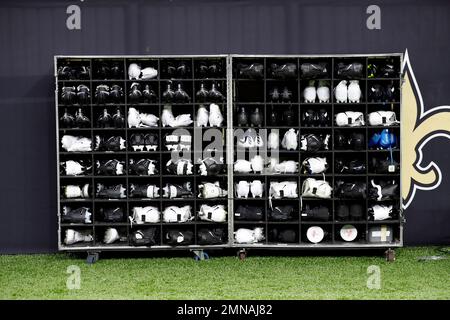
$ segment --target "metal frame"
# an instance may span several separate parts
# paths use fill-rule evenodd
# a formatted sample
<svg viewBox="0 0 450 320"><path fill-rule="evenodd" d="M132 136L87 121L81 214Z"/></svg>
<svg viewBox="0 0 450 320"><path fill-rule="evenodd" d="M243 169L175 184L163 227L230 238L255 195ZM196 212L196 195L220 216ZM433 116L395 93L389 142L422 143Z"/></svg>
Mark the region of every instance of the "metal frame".
<svg viewBox="0 0 450 320"><path fill-rule="evenodd" d="M338 249L359 249L370 248L375 249L403 247L403 227L404 219L403 210L400 209L400 229L399 241L395 243L377 244L358 244L354 243L334 244L262 244L244 245L235 243L233 234L234 230L234 198L233 167L234 159L233 98L233 58L315 58L376 57L396 56L400 58L400 64L403 64L403 53L388 53L384 54L334 54L304 55L243 55L239 54L205 55L74 55L54 55L55 94L56 151L57 183L58 250L69 252L127 251L194 250L233 248L290 250L295 249L315 250ZM203 58L226 58L226 75L227 99L226 103L227 109L227 125L225 138L226 152L228 196L227 200L228 210L228 242L222 245L199 245L177 246L162 245L147 247L121 246L66 246L62 245L61 231L60 172L59 174L60 152L59 141L58 90L57 61L64 58L85 59L107 58L134 59L151 59L178 58L182 59ZM403 115L402 91L400 89L400 114ZM400 195L402 190L402 172L400 168ZM400 144L400 163L402 156L402 144ZM403 128L400 124L400 137L403 133ZM400 207L404 205L400 196ZM403 78L399 79L403 82Z"/></svg>

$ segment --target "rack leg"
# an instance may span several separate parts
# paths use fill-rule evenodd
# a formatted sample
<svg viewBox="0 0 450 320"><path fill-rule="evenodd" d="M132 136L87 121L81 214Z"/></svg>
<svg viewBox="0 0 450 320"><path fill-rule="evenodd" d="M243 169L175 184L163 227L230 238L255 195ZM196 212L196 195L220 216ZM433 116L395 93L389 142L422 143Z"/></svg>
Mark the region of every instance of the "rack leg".
<svg viewBox="0 0 450 320"><path fill-rule="evenodd" d="M99 260L99 256L100 252L96 251L94 252L87 252L87 254L88 254L86 259L86 263L91 265L92 264L93 264Z"/></svg>
<svg viewBox="0 0 450 320"><path fill-rule="evenodd" d="M247 256L247 251L244 247L243 249L241 249L237 252L237 256L238 256L240 260L245 260Z"/></svg>
<svg viewBox="0 0 450 320"><path fill-rule="evenodd" d="M385 257L387 262L394 262L396 258L395 251L390 248L385 251Z"/></svg>

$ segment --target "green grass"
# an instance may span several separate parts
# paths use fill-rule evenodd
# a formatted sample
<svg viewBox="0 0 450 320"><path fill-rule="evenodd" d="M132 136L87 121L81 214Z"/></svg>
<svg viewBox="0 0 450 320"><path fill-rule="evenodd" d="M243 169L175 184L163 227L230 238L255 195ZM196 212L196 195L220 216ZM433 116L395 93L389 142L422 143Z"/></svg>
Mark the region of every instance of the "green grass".
<svg viewBox="0 0 450 320"><path fill-rule="evenodd" d="M124 255L120 258L112 258L100 259L95 265L87 265L83 259L64 254L0 256L0 299L7 299L450 299L450 259L438 261L417 262L417 257L436 254L435 248L407 248L396 250L397 262L387 263L381 255L365 256L291 256L257 256L258 252L253 250L245 261L241 261L234 257L213 255L210 260L198 262L189 257L159 257L131 258ZM77 290L68 290L66 286L67 275L66 270L69 265L78 265L81 270L81 288ZM367 267L375 264L381 268L381 286L379 290L367 288Z"/></svg>

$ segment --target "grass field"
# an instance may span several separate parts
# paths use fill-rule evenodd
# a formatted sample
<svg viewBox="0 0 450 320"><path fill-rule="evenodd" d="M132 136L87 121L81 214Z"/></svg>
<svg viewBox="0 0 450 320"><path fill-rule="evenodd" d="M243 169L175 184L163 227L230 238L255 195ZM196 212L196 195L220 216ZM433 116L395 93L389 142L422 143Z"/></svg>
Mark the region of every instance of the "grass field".
<svg viewBox="0 0 450 320"><path fill-rule="evenodd" d="M209 260L197 262L191 257L131 257L126 255L101 258L95 265L87 265L82 258L64 254L48 255L32 255L0 256L0 299L7 299L265 299L450 299L450 259L436 261L418 262L417 257L436 254L436 248L407 248L396 250L397 262L387 263L381 255L354 256L350 254L329 256L305 256L307 253L271 256L259 256L254 252L243 262L232 256L213 256ZM81 282L80 289L74 290L67 289L67 267L71 265L78 265L81 271ZM381 275L381 289L367 289L367 268L372 265L380 266Z"/></svg>

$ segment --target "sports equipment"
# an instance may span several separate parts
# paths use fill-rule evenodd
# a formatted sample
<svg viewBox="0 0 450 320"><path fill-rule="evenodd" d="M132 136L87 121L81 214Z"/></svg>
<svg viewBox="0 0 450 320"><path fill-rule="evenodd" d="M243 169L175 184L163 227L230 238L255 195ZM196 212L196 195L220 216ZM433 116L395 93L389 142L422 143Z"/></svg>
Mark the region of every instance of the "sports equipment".
<svg viewBox="0 0 450 320"><path fill-rule="evenodd" d="M329 125L330 116L327 110L325 109L320 109L317 111L311 109L307 109L309 110L302 111L302 125L305 126L313 126L311 127L320 126L325 126Z"/></svg>
<svg viewBox="0 0 450 320"><path fill-rule="evenodd" d="M292 96L292 91L290 90L286 87L284 87L282 91L280 97L281 95L281 102L282 102L286 103L291 102Z"/></svg>
<svg viewBox="0 0 450 320"><path fill-rule="evenodd" d="M93 149L100 151L120 151L125 149L126 147L126 140L124 139L120 136L114 136L107 138L103 137L99 135L95 135L95 148Z"/></svg>
<svg viewBox="0 0 450 320"><path fill-rule="evenodd" d="M165 198L171 198L169 199L178 198L192 198L193 196L191 184L190 182L186 182L181 185L177 184L171 184L167 183L163 189L162 188L163 192L162 196Z"/></svg>
<svg viewBox="0 0 450 320"><path fill-rule="evenodd" d="M313 178L306 178L302 185L302 197L306 197L327 198L331 198L332 189L328 181L324 180L317 180Z"/></svg>
<svg viewBox="0 0 450 320"><path fill-rule="evenodd" d="M270 237L273 241L283 243L293 243L297 242L297 231L296 231L292 229L282 229L274 228L269 231L270 233Z"/></svg>
<svg viewBox="0 0 450 320"><path fill-rule="evenodd" d="M273 208L270 208L268 214L270 220L273 221L288 221L293 219L294 207L291 205L285 205L283 206L277 206Z"/></svg>
<svg viewBox="0 0 450 320"><path fill-rule="evenodd" d="M240 159L238 159L234 164L234 172L243 173L249 173L252 171L252 167L251 162L246 160Z"/></svg>
<svg viewBox="0 0 450 320"><path fill-rule="evenodd" d="M328 150L328 146L329 142L330 134L323 135L307 134L305 135L301 135L300 138L300 150L305 151L313 152L321 150Z"/></svg>
<svg viewBox="0 0 450 320"><path fill-rule="evenodd" d="M218 159L211 157L209 157L198 161L199 165L199 173L203 176L213 176L219 174L224 171L225 165L223 162L223 156Z"/></svg>
<svg viewBox="0 0 450 320"><path fill-rule="evenodd" d="M223 94L219 91L217 90L216 85L214 82L211 87L211 89L208 93L208 97L209 101L216 102L221 102L225 100L225 98Z"/></svg>
<svg viewBox="0 0 450 320"><path fill-rule="evenodd" d="M136 80L140 78L141 70L141 68L135 63L131 63L128 68L128 72L129 80Z"/></svg>
<svg viewBox="0 0 450 320"><path fill-rule="evenodd" d="M226 242L226 235L224 229L220 228L208 229L204 228L197 230L197 243L201 245L214 245L221 244Z"/></svg>
<svg viewBox="0 0 450 320"><path fill-rule="evenodd" d="M77 185L66 185L62 187L62 193L64 197L68 199L79 198L89 198L90 196L90 189L89 191L90 186L89 184L85 184L81 186Z"/></svg>
<svg viewBox="0 0 450 320"><path fill-rule="evenodd" d="M129 143L133 151L144 151L145 143L144 138L144 134L138 133L136 134L132 134L130 137L130 141Z"/></svg>
<svg viewBox="0 0 450 320"><path fill-rule="evenodd" d="M364 126L365 124L364 119L364 115L362 112L346 111L347 112L343 112L336 114L336 122L337 126L347 126L351 127Z"/></svg>
<svg viewBox="0 0 450 320"><path fill-rule="evenodd" d="M379 181L379 183L377 183L372 179L370 182L371 187L369 189L369 198L375 200L379 201L386 200L392 200L399 196L399 185L395 180L385 181Z"/></svg>
<svg viewBox="0 0 450 320"><path fill-rule="evenodd" d="M255 155L250 161L252 169L254 173L260 173L263 171L264 167L264 159L259 155Z"/></svg>
<svg viewBox="0 0 450 320"><path fill-rule="evenodd" d="M190 101L190 97L187 93L183 88L181 83L178 83L177 88L177 89L174 93L173 98L174 102L181 103L186 103Z"/></svg>
<svg viewBox="0 0 450 320"><path fill-rule="evenodd" d="M378 226L373 226L369 227L368 234L368 242L371 243L388 243L393 242L394 238L394 234L392 226L382 225Z"/></svg>
<svg viewBox="0 0 450 320"><path fill-rule="evenodd" d="M172 103L174 100L175 93L172 89L171 86L171 82L168 82L167 85L166 90L163 92L162 97L163 102L170 103Z"/></svg>
<svg viewBox="0 0 450 320"><path fill-rule="evenodd" d="M369 113L368 117L368 121L369 125L374 126L389 126L398 124L400 122L396 119L396 115L395 112L391 111L375 111L377 112L373 112Z"/></svg>
<svg viewBox="0 0 450 320"><path fill-rule="evenodd" d="M112 121L112 116L109 114L107 109L106 108L102 111L104 112L98 117L97 122L97 126L101 128L107 128L111 127Z"/></svg>
<svg viewBox="0 0 450 320"><path fill-rule="evenodd" d="M158 228L152 227L149 228L136 230L131 233L129 238L132 245L137 246L152 246L157 244L158 243L157 238L158 240Z"/></svg>
<svg viewBox="0 0 450 320"><path fill-rule="evenodd" d="M352 225L348 224L343 226L342 226L339 232L341 238L345 241L349 242L353 241L357 238L358 232L356 228Z"/></svg>
<svg viewBox="0 0 450 320"><path fill-rule="evenodd" d="M98 183L96 187L96 196L97 198L116 199L121 199L126 198L126 188L124 188L122 184L119 184L110 186L106 186L100 183Z"/></svg>
<svg viewBox="0 0 450 320"><path fill-rule="evenodd" d="M60 119L61 127L66 128L71 128L74 126L75 118L70 114L68 112L67 108L66 108L63 115Z"/></svg>
<svg viewBox="0 0 450 320"><path fill-rule="evenodd" d="M280 145L279 138L279 131L277 130L271 130L271 131L268 136L268 144L267 142L268 149L276 150L279 149L279 143Z"/></svg>
<svg viewBox="0 0 450 320"><path fill-rule="evenodd" d="M134 108L132 107L131 106L128 110L128 127L131 128L135 127L139 127L141 121L139 112Z"/></svg>
<svg viewBox="0 0 450 320"><path fill-rule="evenodd" d="M394 160L392 156L387 157L389 158L383 159L372 157L372 167L375 173L396 173L400 171L400 164L396 161Z"/></svg>
<svg viewBox="0 0 450 320"><path fill-rule="evenodd" d="M250 193L251 193L253 198L257 198L257 197L261 198L264 192L263 186L264 188L264 183L261 182L263 181L257 180L253 180L250 184Z"/></svg>
<svg viewBox="0 0 450 320"><path fill-rule="evenodd" d="M192 220L193 218L191 211L191 206L187 205L186 206L180 207L174 206L170 206L164 209L162 213L163 219L163 221L167 223L180 222L186 222Z"/></svg>
<svg viewBox="0 0 450 320"><path fill-rule="evenodd" d="M129 100L129 101L131 104L135 104L139 103L142 97L142 93L140 88L140 84L135 82L131 84L130 88L130 92L128 96Z"/></svg>
<svg viewBox="0 0 450 320"><path fill-rule="evenodd" d="M110 94L109 89L110 91L109 86L102 84L101 84L96 87L95 96L97 104L103 104L109 101L109 95Z"/></svg>
<svg viewBox="0 0 450 320"><path fill-rule="evenodd" d="M318 100L319 100L319 103L329 103L330 99L330 92L329 83L326 81L320 80L316 91Z"/></svg>
<svg viewBox="0 0 450 320"><path fill-rule="evenodd" d="M196 96L196 100L199 102L206 102L206 101L208 97L208 90L205 89L204 84L205 83L201 83L200 85L200 89L197 91Z"/></svg>
<svg viewBox="0 0 450 320"><path fill-rule="evenodd" d="M112 102L116 103L120 103L122 101L123 97L123 88L116 84L113 84L110 91L109 96L110 97Z"/></svg>
<svg viewBox="0 0 450 320"><path fill-rule="evenodd" d="M288 79L295 78L297 74L297 68L296 64L292 63L287 63L280 65L274 63L272 64L271 65L271 74L274 78L281 79Z"/></svg>
<svg viewBox="0 0 450 320"><path fill-rule="evenodd" d="M140 79L142 79L144 80L156 78L158 74L158 71L155 69L151 67L147 67L141 70Z"/></svg>
<svg viewBox="0 0 450 320"><path fill-rule="evenodd" d="M145 207L133 207L132 212L132 216L128 217L131 223L132 224L157 223L160 222L160 214L159 209L153 206L147 206Z"/></svg>
<svg viewBox="0 0 450 320"><path fill-rule="evenodd" d="M287 109L286 107L282 113L281 119L282 123L286 125L286 126L290 126L294 125L294 118L295 120L294 110L292 109L292 105L289 105Z"/></svg>
<svg viewBox="0 0 450 320"><path fill-rule="evenodd" d="M264 229L260 227L257 227L252 230L252 229L241 228L235 231L234 234L236 243L244 243L248 244L255 243L259 242L265 239L264 233Z"/></svg>
<svg viewBox="0 0 450 320"><path fill-rule="evenodd" d="M336 101L338 103L347 103L348 95L347 81L345 80L343 80L339 82L339 84L334 88Z"/></svg>
<svg viewBox="0 0 450 320"><path fill-rule="evenodd" d="M254 206L246 205L240 205L235 209L234 216L236 220L255 221L260 221L264 219L264 217L263 208Z"/></svg>
<svg viewBox="0 0 450 320"><path fill-rule="evenodd" d="M301 219L307 221L329 221L330 217L330 213L328 207L322 206L321 205L317 206L311 207L307 204L301 211Z"/></svg>
<svg viewBox="0 0 450 320"><path fill-rule="evenodd" d="M308 240L313 243L317 243L321 242L324 238L325 236L325 232L321 227L317 226L312 226L308 228L306 234Z"/></svg>
<svg viewBox="0 0 450 320"><path fill-rule="evenodd" d="M327 64L328 63L322 62L318 63L302 63L300 67L301 72L302 74L302 78L320 78L318 77L327 78L328 75Z"/></svg>
<svg viewBox="0 0 450 320"><path fill-rule="evenodd" d="M365 182L358 181L356 182L346 182L342 180L337 180L336 183L336 189L335 194L337 197L353 199L365 199L366 195L367 187Z"/></svg>
<svg viewBox="0 0 450 320"><path fill-rule="evenodd" d="M77 86L77 100L80 105L90 104L90 91L89 87L83 84L81 84Z"/></svg>
<svg viewBox="0 0 450 320"><path fill-rule="evenodd" d="M368 210L368 212L371 217L374 221L377 221L391 219L393 215L393 205L372 205Z"/></svg>
<svg viewBox="0 0 450 320"><path fill-rule="evenodd" d="M235 188L236 196L239 198L248 198L248 196L250 192L250 185L248 181L240 181L237 183L235 183Z"/></svg>
<svg viewBox="0 0 450 320"><path fill-rule="evenodd" d="M120 239L120 236L116 228L110 228L112 227L108 228L107 228L104 234L103 242L106 244L111 244L115 242Z"/></svg>
<svg viewBox="0 0 450 320"><path fill-rule="evenodd" d="M252 113L250 115L250 122L251 126L259 127L262 125L264 117L262 113L258 107L256 107Z"/></svg>
<svg viewBox="0 0 450 320"><path fill-rule="evenodd" d="M353 132L350 136L348 140L348 144L352 150L364 150L365 148L365 137L363 133Z"/></svg>
<svg viewBox="0 0 450 320"><path fill-rule="evenodd" d="M144 185L130 184L130 190L129 194L130 198L159 198L159 190L160 188L155 185L147 184Z"/></svg>
<svg viewBox="0 0 450 320"><path fill-rule="evenodd" d="M201 198L205 199L218 198L226 197L228 193L227 190L222 189L220 185L219 181L217 181L213 183L209 182L205 182L201 184L199 184L197 188L198 188L199 192L198 197Z"/></svg>
<svg viewBox="0 0 450 320"><path fill-rule="evenodd" d="M282 147L286 149L287 150L296 150L298 147L298 133L295 131L296 130L291 128L285 133L281 142Z"/></svg>
<svg viewBox="0 0 450 320"><path fill-rule="evenodd" d="M349 63L339 62L341 63L338 63L336 71L338 76L346 78L362 78L364 75L364 68L363 64L359 62L355 62Z"/></svg>
<svg viewBox="0 0 450 320"><path fill-rule="evenodd" d="M156 161L151 159L146 158L144 159L135 160L133 159L129 159L129 173L132 175L153 175L157 174L158 171L156 167Z"/></svg>
<svg viewBox="0 0 450 320"><path fill-rule="evenodd" d="M246 130L242 136L238 137L237 146L240 147L245 148L249 148L262 147L264 142L260 135L255 129L251 128L250 128Z"/></svg>
<svg viewBox="0 0 450 320"><path fill-rule="evenodd" d="M121 207L109 208L106 209L102 207L99 211L102 221L107 222L123 222L124 220L124 212L122 208Z"/></svg>
<svg viewBox="0 0 450 320"><path fill-rule="evenodd" d="M157 96L154 90L152 90L149 84L146 84L144 89L142 92L144 102L152 103L156 103L157 101Z"/></svg>
<svg viewBox="0 0 450 320"><path fill-rule="evenodd" d="M272 102L279 102L281 98L280 93L277 87L274 87L269 93L269 97Z"/></svg>
<svg viewBox="0 0 450 320"><path fill-rule="evenodd" d="M341 221L345 221L349 219L350 216L349 207L347 204L338 204L336 208L335 213L337 220Z"/></svg>
<svg viewBox="0 0 450 320"><path fill-rule="evenodd" d="M356 159L357 160L350 160L336 159L335 162L335 172L338 173L345 173L362 174L366 172L366 166L364 162L360 160Z"/></svg>
<svg viewBox="0 0 450 320"><path fill-rule="evenodd" d="M220 127L222 124L224 120L224 118L221 112L220 107L216 104L212 103L209 107L210 108L209 115L209 122L211 127Z"/></svg>
<svg viewBox="0 0 450 320"><path fill-rule="evenodd" d="M264 68L263 64L257 63L253 63L248 65L246 64L242 64L238 65L238 73L240 77L245 78L249 78L253 79L262 78L264 75Z"/></svg>
<svg viewBox="0 0 450 320"><path fill-rule="evenodd" d="M170 159L166 164L166 169L169 173L177 175L189 175L193 174L193 170L192 172L193 166L191 160L186 159L182 159L174 160Z"/></svg>
<svg viewBox="0 0 450 320"><path fill-rule="evenodd" d="M64 243L67 245L72 245L76 243L83 242L91 242L93 241L93 237L90 230L81 230L67 229L65 230L65 234Z"/></svg>
<svg viewBox="0 0 450 320"><path fill-rule="evenodd" d="M225 209L224 205L217 205L211 206L204 204L202 204L198 213L198 217L202 220L206 221L219 222L225 222L227 219L227 212Z"/></svg>
<svg viewBox="0 0 450 320"><path fill-rule="evenodd" d="M156 116L152 114L141 113L139 114L140 120L140 127L157 127L159 118Z"/></svg>
<svg viewBox="0 0 450 320"><path fill-rule="evenodd" d="M361 99L362 93L361 89L359 85L359 81L357 80L350 80L350 82L347 89L348 89L347 93L348 97L348 102L353 103L359 103Z"/></svg>
<svg viewBox="0 0 450 320"><path fill-rule="evenodd" d="M303 91L304 102L307 103L315 103L317 94L315 86L315 81L313 80L312 79L309 83L309 84Z"/></svg>
<svg viewBox="0 0 450 320"><path fill-rule="evenodd" d="M192 231L188 230L170 230L166 232L165 237L165 242L170 245L187 245L192 244L193 240L194 234Z"/></svg>
<svg viewBox="0 0 450 320"><path fill-rule="evenodd" d="M298 198L298 187L297 182L293 181L283 181L279 182L271 181L270 183L269 194L269 198L279 199L286 198Z"/></svg>
<svg viewBox="0 0 450 320"><path fill-rule="evenodd" d="M269 166L269 170L273 173L276 174L290 174L297 173L298 171L298 162L291 160L282 161L281 163L278 163L278 159L274 158L270 158Z"/></svg>
<svg viewBox="0 0 450 320"><path fill-rule="evenodd" d="M199 127L207 127L208 125L209 117L209 113L205 106L201 105L200 105L197 111L196 122L196 126Z"/></svg>
<svg viewBox="0 0 450 320"><path fill-rule="evenodd" d="M63 104L71 105L75 103L76 101L76 91L75 87L71 86L73 87L62 87L61 90L61 102L65 103Z"/></svg>
<svg viewBox="0 0 450 320"><path fill-rule="evenodd" d="M102 161L98 160L96 161L97 173L99 175L104 175L108 176L115 175L123 175L124 173L124 163L116 159L111 160Z"/></svg>
<svg viewBox="0 0 450 320"><path fill-rule="evenodd" d="M368 147L370 148L381 149L386 149L395 148L397 145L397 138L395 134L393 133L388 129L384 129L379 133L375 133L371 138L368 143Z"/></svg>
<svg viewBox="0 0 450 320"><path fill-rule="evenodd" d="M245 107L241 107L240 110L240 111L237 116L237 122L238 126L247 126L248 124L248 117L247 113L245 109Z"/></svg>
<svg viewBox="0 0 450 320"><path fill-rule="evenodd" d="M64 149L68 152L87 152L92 150L91 145L93 144L92 143L91 139L84 137L80 137L82 136L77 137L69 135L65 135L61 138L62 148Z"/></svg>
<svg viewBox="0 0 450 320"><path fill-rule="evenodd" d="M305 159L302 163L303 172L309 174L317 174L325 172L328 168L327 158L323 157L310 157Z"/></svg>
<svg viewBox="0 0 450 320"><path fill-rule="evenodd" d="M166 134L163 141L167 149L167 150L172 151L191 150L192 138L192 136L188 133L186 134L177 135L175 134Z"/></svg>
<svg viewBox="0 0 450 320"><path fill-rule="evenodd" d="M62 223L83 223L88 224L92 223L91 216L92 218L92 213L89 211L90 209L86 207L82 207L74 209L69 208L71 207L63 206L61 218Z"/></svg>
<svg viewBox="0 0 450 320"><path fill-rule="evenodd" d="M191 115L189 114L183 114L179 115L175 118L172 112L172 107L169 105L165 105L162 113L161 120L163 127L168 126L173 127L177 127L188 126L193 122L191 119Z"/></svg>
<svg viewBox="0 0 450 320"><path fill-rule="evenodd" d="M85 164L85 162L83 161L68 160L60 163L62 171L60 172L64 175L71 176L83 175L87 174L90 169L93 168L89 165Z"/></svg>

